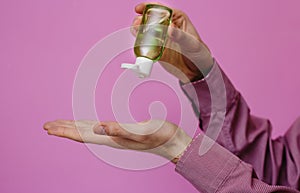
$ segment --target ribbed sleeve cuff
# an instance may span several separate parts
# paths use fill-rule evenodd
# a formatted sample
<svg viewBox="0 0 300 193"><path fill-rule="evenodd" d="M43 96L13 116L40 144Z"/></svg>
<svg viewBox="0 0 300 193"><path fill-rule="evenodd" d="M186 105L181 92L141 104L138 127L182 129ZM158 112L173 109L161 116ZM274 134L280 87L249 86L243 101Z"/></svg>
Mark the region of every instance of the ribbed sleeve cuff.
<svg viewBox="0 0 300 193"><path fill-rule="evenodd" d="M199 134L192 142L179 160L176 166L175 170L185 178L192 184L200 191L209 193L214 192L221 186L224 181L230 174L238 165L240 161L236 156L232 154L227 150L215 142L208 151L204 154L200 156L200 148L208 146L204 143L208 142L207 140L203 140L204 136L203 134Z"/></svg>

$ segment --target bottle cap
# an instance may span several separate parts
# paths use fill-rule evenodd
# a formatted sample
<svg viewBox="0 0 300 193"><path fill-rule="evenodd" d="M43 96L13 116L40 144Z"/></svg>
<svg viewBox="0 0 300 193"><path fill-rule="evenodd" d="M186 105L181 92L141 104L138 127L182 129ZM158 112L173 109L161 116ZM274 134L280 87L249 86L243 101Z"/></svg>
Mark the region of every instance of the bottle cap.
<svg viewBox="0 0 300 193"><path fill-rule="evenodd" d="M136 60L135 64L124 63L121 65L121 69L122 68L130 69L137 73L140 78L144 78L149 76L151 72L154 61L145 57L137 57Z"/></svg>

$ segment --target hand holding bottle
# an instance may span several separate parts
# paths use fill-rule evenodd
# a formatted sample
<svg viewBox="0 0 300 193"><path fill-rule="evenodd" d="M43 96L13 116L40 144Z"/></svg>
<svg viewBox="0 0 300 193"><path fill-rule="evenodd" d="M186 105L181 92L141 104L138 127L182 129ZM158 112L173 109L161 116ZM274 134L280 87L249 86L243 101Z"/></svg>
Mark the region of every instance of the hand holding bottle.
<svg viewBox="0 0 300 193"><path fill-rule="evenodd" d="M170 27L168 32L169 36L166 43L165 49L161 58L160 59L160 63L167 71L175 76L180 80L185 83L191 81L201 78L207 74L211 68L213 64L213 59L210 52L208 48L205 44L201 39L195 28L186 14L181 11L176 9L172 9L173 11L172 23ZM133 24L133 33L135 34L141 21L141 15L135 17ZM141 3L135 7L135 13L142 14L147 4L148 3Z"/></svg>

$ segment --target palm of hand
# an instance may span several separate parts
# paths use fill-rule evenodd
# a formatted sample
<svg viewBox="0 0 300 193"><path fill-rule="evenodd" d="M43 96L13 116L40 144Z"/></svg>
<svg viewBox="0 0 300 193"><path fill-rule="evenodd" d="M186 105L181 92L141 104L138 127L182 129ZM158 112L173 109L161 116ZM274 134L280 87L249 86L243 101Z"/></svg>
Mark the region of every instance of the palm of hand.
<svg viewBox="0 0 300 193"><path fill-rule="evenodd" d="M71 139L75 141L103 145L105 145L116 148L137 150L151 152L165 157L169 159L172 159L183 151L190 142L190 138L184 131L174 124L165 121L155 120L134 124L121 124L114 122L81 121L58 120L51 122L45 123L44 129L48 131L48 134Z"/></svg>

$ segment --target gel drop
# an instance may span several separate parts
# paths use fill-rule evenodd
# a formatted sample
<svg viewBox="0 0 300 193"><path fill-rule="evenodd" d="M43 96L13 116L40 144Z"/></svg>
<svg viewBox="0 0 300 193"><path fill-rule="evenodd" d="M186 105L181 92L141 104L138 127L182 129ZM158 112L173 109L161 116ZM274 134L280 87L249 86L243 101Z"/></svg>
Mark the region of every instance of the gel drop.
<svg viewBox="0 0 300 193"><path fill-rule="evenodd" d="M172 10L169 8L161 5L153 4L148 4L145 8L144 13L143 11L142 21L137 33L134 47L134 51L136 58L135 64L122 63L121 68L131 69L137 73L140 78L144 78L149 76L151 72L153 63L159 60L163 53L164 48L166 41L168 27L171 22L172 14Z"/></svg>

